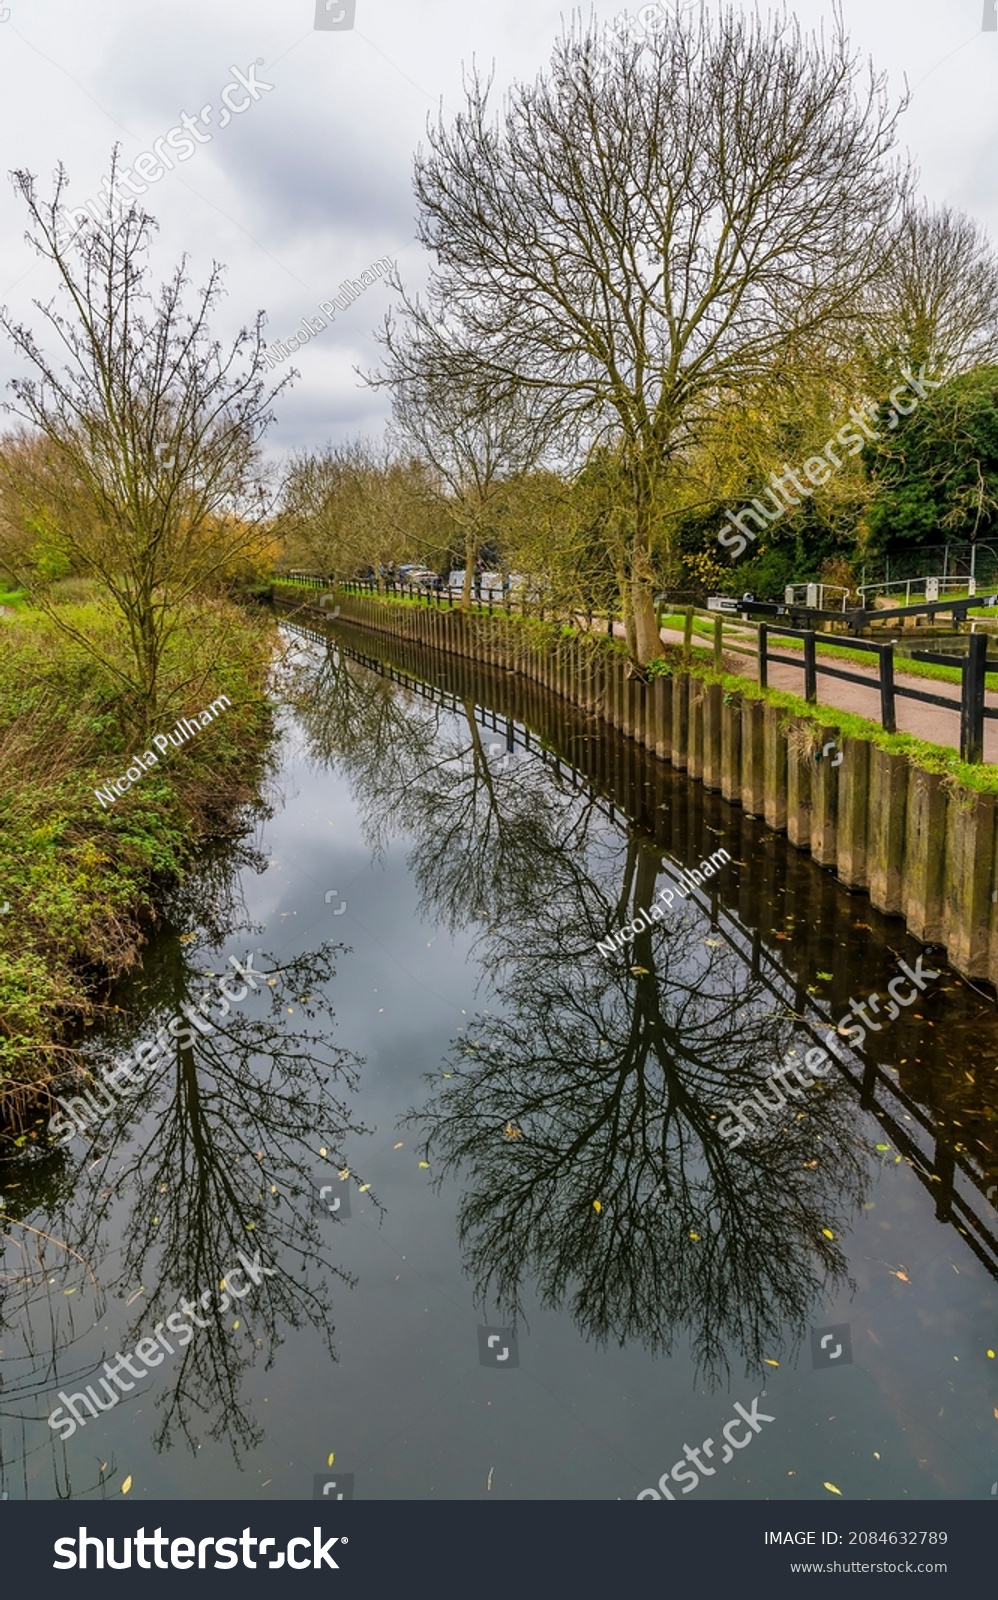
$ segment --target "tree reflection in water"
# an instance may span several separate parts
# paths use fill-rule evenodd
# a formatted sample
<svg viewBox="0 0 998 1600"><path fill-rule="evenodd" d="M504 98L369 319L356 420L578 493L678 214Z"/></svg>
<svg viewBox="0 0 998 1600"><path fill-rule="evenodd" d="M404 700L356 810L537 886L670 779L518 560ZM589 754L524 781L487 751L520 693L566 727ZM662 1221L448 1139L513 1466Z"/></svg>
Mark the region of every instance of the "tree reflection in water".
<svg viewBox="0 0 998 1600"><path fill-rule="evenodd" d="M733 1149L717 1132L718 1112L763 1084L790 1048L802 1055L817 1040L785 1014L774 1015L767 990L692 907L667 912L665 924L639 934L624 954L604 960L595 944L652 903L664 857L633 826L608 824L591 795L579 794L538 761L491 765L470 700L451 715L333 650L300 668L296 698L315 758L338 763L354 782L372 844L381 848L395 830L413 836L411 864L427 913L452 929L482 924L474 949L501 1013L476 1017L433 1082L428 1102L405 1119L420 1128L439 1185L449 1175L461 1178L460 1234L477 1294L510 1321L522 1316L531 1286L547 1308L568 1307L583 1334L599 1341L635 1339L664 1354L684 1335L704 1376L717 1382L739 1358L751 1368L798 1343L813 1307L833 1294L846 1269L838 1239L849 1213L862 1202L867 1150L858 1133L860 1113L845 1083L833 1077L767 1120L758 1136Z"/></svg>
<svg viewBox="0 0 998 1600"><path fill-rule="evenodd" d="M208 1324L151 1375L149 1399L159 1412L154 1444L162 1450L177 1431L197 1450L202 1429L213 1440L228 1439L237 1456L264 1436L239 1393L244 1375L259 1359L270 1368L286 1327L314 1326L335 1360L332 1287L354 1282L329 1255L333 1220L318 1205L318 1188L343 1161L346 1137L368 1131L354 1119L343 1096L356 1089L359 1060L330 1042L335 1020L324 992L334 976L333 945L277 962L264 951L256 963L271 975L262 988L267 1015L251 1015L249 1004L212 1023L217 1031L173 1052L156 1073L95 1128L93 1146L73 1165L80 1142L47 1164L46 1182L29 1186L7 1212L21 1270L9 1275L5 1322L24 1348L6 1347L4 1410L25 1420L47 1415L59 1387L77 1390L94 1380L104 1360L133 1347L185 1299L211 1288L215 1305L221 1301L220 1277L244 1253L278 1270L222 1315L202 1314ZM148 988L135 1038L144 1037L205 989L179 941L163 939L142 971ZM130 1324L94 1361L92 1331L114 1298L134 1303ZM190 905L213 906L210 937L221 936L224 863L183 894ZM47 1430L42 1452L54 1451L56 1494L89 1493L69 1480L63 1448ZM40 1201L47 1210L46 1235L32 1233L26 1220ZM232 925L222 950L245 952ZM71 1352L85 1339L87 1358L74 1363ZM41 1371L34 1351L46 1352Z"/></svg>

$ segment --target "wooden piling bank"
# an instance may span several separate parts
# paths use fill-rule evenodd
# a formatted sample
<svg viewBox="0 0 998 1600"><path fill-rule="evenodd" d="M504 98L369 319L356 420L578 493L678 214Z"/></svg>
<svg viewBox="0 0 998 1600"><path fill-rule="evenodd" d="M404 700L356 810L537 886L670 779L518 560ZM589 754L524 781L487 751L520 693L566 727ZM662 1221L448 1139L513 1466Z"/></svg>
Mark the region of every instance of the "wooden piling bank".
<svg viewBox="0 0 998 1600"><path fill-rule="evenodd" d="M626 657L607 640L524 625L519 618L395 603L340 590L336 596L344 620L387 635L517 673L606 723L788 838L852 890L865 892L878 911L902 917L909 933L923 943L944 946L950 966L967 977L998 983L998 858L995 796L965 788L951 778L919 767L906 758L756 698L731 693L682 669L646 682L630 674ZM824 744L836 746L816 760Z"/></svg>

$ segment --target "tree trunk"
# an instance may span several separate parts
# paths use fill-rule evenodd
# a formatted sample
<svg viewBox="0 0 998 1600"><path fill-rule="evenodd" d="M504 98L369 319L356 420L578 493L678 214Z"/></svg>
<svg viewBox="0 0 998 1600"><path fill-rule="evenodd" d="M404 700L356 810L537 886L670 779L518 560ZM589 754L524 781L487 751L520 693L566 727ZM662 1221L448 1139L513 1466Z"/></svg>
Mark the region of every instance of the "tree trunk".
<svg viewBox="0 0 998 1600"><path fill-rule="evenodd" d="M657 614L654 602L653 585L642 577L634 577L631 586L631 604L635 641L632 652L636 661L642 666L661 654L662 648Z"/></svg>

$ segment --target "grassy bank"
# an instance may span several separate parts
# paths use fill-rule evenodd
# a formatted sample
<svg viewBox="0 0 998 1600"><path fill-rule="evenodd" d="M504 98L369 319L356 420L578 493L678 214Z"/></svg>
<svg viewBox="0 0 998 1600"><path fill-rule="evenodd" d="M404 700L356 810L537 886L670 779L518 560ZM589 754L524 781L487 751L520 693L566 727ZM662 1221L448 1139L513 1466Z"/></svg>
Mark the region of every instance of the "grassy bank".
<svg viewBox="0 0 998 1600"><path fill-rule="evenodd" d="M110 668L126 654L120 626L93 602L60 604L59 615L101 648L101 664L43 614L22 605L0 617L0 1126L21 1141L33 1137L34 1108L48 1083L67 1068L67 1045L80 1025L96 1019L102 985L135 964L165 888L189 872L201 846L232 831L239 811L257 792L272 716L263 692L274 638L268 615L222 602L196 601L169 650L157 723L143 739L129 733L129 708ZM153 748L152 734L168 735L182 715L192 720L223 694L232 704L187 742L161 753ZM150 748L159 759L106 808L96 795Z"/></svg>
<svg viewBox="0 0 998 1600"><path fill-rule="evenodd" d="M878 724L836 707L817 702L812 704L790 693L770 688L763 689L752 679L713 670L713 653L694 647L689 660L685 660L681 645L664 647L662 655L648 664L649 677L665 676L684 671L704 682L720 684L729 698L755 700L774 705L815 725L815 748L820 748L822 729L833 729L904 757L911 764L947 777L966 790L989 794L998 793L998 766L989 763L969 764L961 760L956 751L904 733L889 734Z"/></svg>

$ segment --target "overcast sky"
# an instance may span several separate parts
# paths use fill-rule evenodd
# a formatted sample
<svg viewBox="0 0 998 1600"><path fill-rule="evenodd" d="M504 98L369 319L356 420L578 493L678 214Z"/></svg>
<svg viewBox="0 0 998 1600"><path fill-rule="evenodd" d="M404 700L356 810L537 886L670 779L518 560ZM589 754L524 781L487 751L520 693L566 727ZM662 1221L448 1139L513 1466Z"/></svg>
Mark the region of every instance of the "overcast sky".
<svg viewBox="0 0 998 1600"><path fill-rule="evenodd" d="M346 0L88 0L0 0L0 119L5 172L22 167L38 173L44 193L57 162L67 165L74 205L97 195L116 140L126 165L177 125L181 114L214 108L194 154L152 184L142 202L161 224L156 256L161 277L185 250L196 282L216 259L226 264L227 296L219 317L219 333L229 333L265 309L270 339L285 338L347 279L385 255L397 261L408 283L421 284L427 266L414 240L411 162L430 115L458 110L463 64L493 65L499 87L540 72L570 7L537 0L518 5L506 0L358 0L352 29L315 29L316 8L336 19ZM893 93L913 90L903 135L920 171L923 194L972 213L998 240L998 34L981 28L990 0L841 0L846 26L856 46L887 74ZM353 369L377 363L372 333L391 301L388 287L378 281L294 358L301 378L282 398L271 444L281 451L380 432L387 399L362 387ZM31 297L49 298L54 283L24 242L25 217L8 181L0 188L0 302L39 325ZM221 98L234 66L247 78L251 65L268 90L228 92L243 112L223 118ZM793 9L807 27L832 16L829 0L802 0ZM5 384L18 368L6 342L0 350L0 380ZM600 1L590 9L603 23L625 8Z"/></svg>

